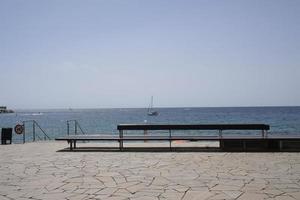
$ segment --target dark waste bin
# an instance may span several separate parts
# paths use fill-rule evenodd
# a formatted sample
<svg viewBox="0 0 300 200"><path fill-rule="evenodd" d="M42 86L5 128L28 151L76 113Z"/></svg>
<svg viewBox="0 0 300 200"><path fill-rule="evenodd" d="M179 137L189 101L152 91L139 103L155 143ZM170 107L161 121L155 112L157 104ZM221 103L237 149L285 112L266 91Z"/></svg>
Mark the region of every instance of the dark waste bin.
<svg viewBox="0 0 300 200"><path fill-rule="evenodd" d="M12 142L12 128L2 128L1 137L1 144L7 144L7 140L9 140L9 144L13 143Z"/></svg>

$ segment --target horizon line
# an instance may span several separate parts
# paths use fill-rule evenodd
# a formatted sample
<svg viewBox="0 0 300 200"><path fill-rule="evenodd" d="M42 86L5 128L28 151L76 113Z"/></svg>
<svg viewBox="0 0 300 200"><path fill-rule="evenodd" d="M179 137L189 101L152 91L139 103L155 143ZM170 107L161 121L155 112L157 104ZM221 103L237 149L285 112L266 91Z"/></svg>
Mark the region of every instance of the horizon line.
<svg viewBox="0 0 300 200"><path fill-rule="evenodd" d="M146 109L149 107L84 107L86 108L80 107L67 107L69 108L63 107L65 108L16 108L13 110L83 110L102 109ZM166 107L160 106L159 106L154 107L158 109L171 108L257 108L276 107L300 107L300 105L277 105L273 106L273 105L271 106L177 106L179 107L173 106L164 106Z"/></svg>

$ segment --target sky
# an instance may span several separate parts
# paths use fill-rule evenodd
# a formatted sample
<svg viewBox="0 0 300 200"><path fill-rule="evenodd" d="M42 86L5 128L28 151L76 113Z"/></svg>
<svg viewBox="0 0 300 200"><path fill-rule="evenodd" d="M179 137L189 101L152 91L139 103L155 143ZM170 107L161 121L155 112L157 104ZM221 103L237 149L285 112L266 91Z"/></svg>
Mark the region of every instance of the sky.
<svg viewBox="0 0 300 200"><path fill-rule="evenodd" d="M0 105L5 105L13 109L52 108L101 108L148 107L150 99L154 95L154 107L192 107L255 106L300 106L300 0L237 0L233 1L207 0L80 0L0 0Z"/></svg>

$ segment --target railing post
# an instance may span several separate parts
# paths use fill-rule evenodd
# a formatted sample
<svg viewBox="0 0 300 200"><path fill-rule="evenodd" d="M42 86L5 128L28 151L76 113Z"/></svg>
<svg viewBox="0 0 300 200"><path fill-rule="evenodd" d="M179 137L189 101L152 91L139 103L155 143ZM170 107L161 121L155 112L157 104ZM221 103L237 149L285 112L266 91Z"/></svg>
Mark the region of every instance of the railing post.
<svg viewBox="0 0 300 200"><path fill-rule="evenodd" d="M68 134L69 136L71 131L72 132L72 133L71 134L73 134L77 135L78 131L79 130L82 134L86 134L85 133L82 129L80 125L77 120L68 120L66 121L67 123L67 136ZM74 124L74 131L73 133L72 131L73 130L70 130L70 126L73 126Z"/></svg>
<svg viewBox="0 0 300 200"><path fill-rule="evenodd" d="M35 128L35 120L33 123L33 141L34 143L36 139Z"/></svg>
<svg viewBox="0 0 300 200"><path fill-rule="evenodd" d="M77 121L75 119L75 135L77 135Z"/></svg>
<svg viewBox="0 0 300 200"><path fill-rule="evenodd" d="M77 121L77 125L80 130L82 134L86 134L85 133L82 129L79 123Z"/></svg>
<svg viewBox="0 0 300 200"><path fill-rule="evenodd" d="M48 138L50 141L50 138L40 126L35 120L26 120L24 121L23 122L24 133L23 136L23 143L27 142L26 141L26 135L25 126L26 122L28 123L32 123L32 133L33 137L32 135L33 139L32 137L33 142L36 141L36 138L37 136L39 140L40 139L42 138L40 137L39 136L36 132L36 127L39 128L40 132L41 130L44 135L44 140L46 140Z"/></svg>

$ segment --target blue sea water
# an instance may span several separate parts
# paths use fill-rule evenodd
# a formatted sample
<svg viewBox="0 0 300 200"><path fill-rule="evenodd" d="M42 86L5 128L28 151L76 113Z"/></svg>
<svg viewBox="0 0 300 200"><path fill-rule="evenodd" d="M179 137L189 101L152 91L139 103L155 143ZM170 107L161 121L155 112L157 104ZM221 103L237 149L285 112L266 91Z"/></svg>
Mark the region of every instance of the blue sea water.
<svg viewBox="0 0 300 200"><path fill-rule="evenodd" d="M147 110L144 108L125 108L103 109L72 109L50 110L17 110L17 112L12 114L0 114L0 128L5 127L13 127L17 124L27 120L36 120L38 123L52 139L58 136L67 135L67 120L77 120L85 133L94 134L100 133L113 134L118 134L117 125L123 123L261 123L268 124L272 127L268 134L284 135L289 134L300 134L300 107L222 107L216 108L212 107L208 108L157 108L159 115L154 117L152 116L147 116ZM26 122L26 140L32 140L32 125ZM13 134L13 142L17 143L22 141L22 135ZM43 136L42 132L36 127L36 134L41 137ZM203 134L217 134L216 132L210 133L202 131ZM74 126L70 126L70 132L74 132ZM242 134L240 131L234 134Z"/></svg>

